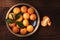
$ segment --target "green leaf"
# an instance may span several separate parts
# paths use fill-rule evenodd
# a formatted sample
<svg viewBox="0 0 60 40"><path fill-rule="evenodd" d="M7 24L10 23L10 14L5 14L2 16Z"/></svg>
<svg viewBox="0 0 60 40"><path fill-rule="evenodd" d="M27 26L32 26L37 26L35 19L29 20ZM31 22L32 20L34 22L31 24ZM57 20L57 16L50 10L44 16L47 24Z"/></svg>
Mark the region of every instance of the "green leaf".
<svg viewBox="0 0 60 40"><path fill-rule="evenodd" d="M14 18L15 20L14 15L12 12L11 14L13 18L13 20Z"/></svg>
<svg viewBox="0 0 60 40"><path fill-rule="evenodd" d="M20 13L16 14L15 20L16 20L22 15L21 11Z"/></svg>
<svg viewBox="0 0 60 40"><path fill-rule="evenodd" d="M22 22L16 22L16 23L19 27L24 28L24 24L23 26Z"/></svg>
<svg viewBox="0 0 60 40"><path fill-rule="evenodd" d="M8 19L6 19L6 22L9 23L13 23L15 21Z"/></svg>

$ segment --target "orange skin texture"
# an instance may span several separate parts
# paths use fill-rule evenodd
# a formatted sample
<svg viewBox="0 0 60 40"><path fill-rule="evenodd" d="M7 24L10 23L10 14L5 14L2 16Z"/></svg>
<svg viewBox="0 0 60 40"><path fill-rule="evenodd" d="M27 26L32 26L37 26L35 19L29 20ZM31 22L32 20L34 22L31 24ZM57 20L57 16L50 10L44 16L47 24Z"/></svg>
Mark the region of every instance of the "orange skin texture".
<svg viewBox="0 0 60 40"><path fill-rule="evenodd" d="M14 14L17 14L21 11L20 8L16 7L13 9Z"/></svg>
<svg viewBox="0 0 60 40"><path fill-rule="evenodd" d="M14 7L13 10L14 19L11 14L8 15L9 19L14 20L15 23L14 23L10 24L12 23L7 24L9 25L9 27L13 28L11 29L14 33L18 34L16 33L20 33L22 35L27 35L25 34L30 33L34 31L34 26L29 23L29 20L33 20L32 21L36 20L37 17L35 13L34 15L35 11L34 8L30 7L29 8L26 6L21 6L20 8L18 7ZM24 14L20 15L20 17L16 20L15 21L15 17L18 13L22 12ZM24 26L24 28L21 28L19 25L18 27L18 23L17 25L16 22L22 22ZM48 23L49 25L51 24L49 23Z"/></svg>
<svg viewBox="0 0 60 40"><path fill-rule="evenodd" d="M30 20L36 20L36 15L35 14L31 14L30 16Z"/></svg>
<svg viewBox="0 0 60 40"><path fill-rule="evenodd" d="M11 14L11 12L8 17L9 17L9 19L13 20L13 18Z"/></svg>
<svg viewBox="0 0 60 40"><path fill-rule="evenodd" d="M15 27L12 28L12 31L15 33L19 32L19 28L15 26Z"/></svg>
<svg viewBox="0 0 60 40"><path fill-rule="evenodd" d="M24 13L23 16L24 19L29 19L30 17L29 13Z"/></svg>
<svg viewBox="0 0 60 40"><path fill-rule="evenodd" d="M21 22L23 20L23 16L21 15L19 19L16 20L19 22Z"/></svg>
<svg viewBox="0 0 60 40"><path fill-rule="evenodd" d="M35 28L31 25L30 24L27 28L28 33L29 32L32 32L34 29Z"/></svg>
<svg viewBox="0 0 60 40"><path fill-rule="evenodd" d="M23 36L24 35L27 33L27 29L26 28L22 28L21 30L20 28L20 32Z"/></svg>
<svg viewBox="0 0 60 40"><path fill-rule="evenodd" d="M34 13L34 9L32 8L28 8L28 12L29 14L33 14Z"/></svg>
<svg viewBox="0 0 60 40"><path fill-rule="evenodd" d="M29 25L29 21L25 19L24 21L23 19L23 25L27 27Z"/></svg>
<svg viewBox="0 0 60 40"><path fill-rule="evenodd" d="M25 13L27 12L27 7L26 6L22 6L21 9L22 12Z"/></svg>
<svg viewBox="0 0 60 40"><path fill-rule="evenodd" d="M17 24L15 23L11 23L13 24L9 23L10 28L11 27L13 27Z"/></svg>

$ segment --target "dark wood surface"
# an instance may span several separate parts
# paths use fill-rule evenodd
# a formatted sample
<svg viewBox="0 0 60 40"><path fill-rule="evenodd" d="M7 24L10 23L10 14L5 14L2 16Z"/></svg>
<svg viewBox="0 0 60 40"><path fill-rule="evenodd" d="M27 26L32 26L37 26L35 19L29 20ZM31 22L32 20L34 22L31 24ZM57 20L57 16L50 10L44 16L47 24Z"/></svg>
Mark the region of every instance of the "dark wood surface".
<svg viewBox="0 0 60 40"><path fill-rule="evenodd" d="M60 1L58 0L48 0L50 1L46 0L0 0L0 40L60 40ZM48 16L51 18L52 25L49 27L48 26L45 28L44 28L40 25L38 30L31 36L23 38L17 37L10 33L6 26L5 19L6 14L10 7L14 5L14 4L18 4L16 3L27 3L33 6L38 10L41 20L42 20L43 16L47 15Z"/></svg>

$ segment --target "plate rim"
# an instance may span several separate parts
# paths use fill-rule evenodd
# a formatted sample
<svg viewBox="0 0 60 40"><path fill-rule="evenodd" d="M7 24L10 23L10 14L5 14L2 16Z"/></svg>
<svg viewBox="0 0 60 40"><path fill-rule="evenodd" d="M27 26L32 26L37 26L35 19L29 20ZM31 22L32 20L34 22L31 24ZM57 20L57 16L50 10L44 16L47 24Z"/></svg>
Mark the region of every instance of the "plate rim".
<svg viewBox="0 0 60 40"><path fill-rule="evenodd" d="M21 37L26 37L31 35L35 33L39 27L40 23L40 17L38 12L37 9L34 9L36 8L31 5L26 3L19 3L17 4L16 4L11 7L10 8L7 12L5 20L6 18L7 20L8 15L13 8L19 5L25 5L33 8L35 11L38 18L38 21L36 26L33 32L29 33L25 35L15 34L17 33L12 32L12 31L8 25L7 21L6 23L7 27L10 32L16 36Z"/></svg>

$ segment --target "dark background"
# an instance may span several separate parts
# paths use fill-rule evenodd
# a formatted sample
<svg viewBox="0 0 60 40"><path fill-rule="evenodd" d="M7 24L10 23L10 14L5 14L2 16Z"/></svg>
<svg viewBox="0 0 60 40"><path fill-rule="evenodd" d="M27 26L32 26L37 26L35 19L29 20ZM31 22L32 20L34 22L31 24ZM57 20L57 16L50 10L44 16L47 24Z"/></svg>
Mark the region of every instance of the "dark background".
<svg viewBox="0 0 60 40"><path fill-rule="evenodd" d="M60 22L60 0L0 0L0 40L60 40L60 24L59 26ZM44 28L40 25L38 30L31 36L23 38L17 37L10 33L6 26L5 19L6 14L10 7L16 4L19 3L27 3L33 6L38 10L40 17L41 21L44 15L45 16L46 15L50 17L52 24L49 28L48 26Z"/></svg>

